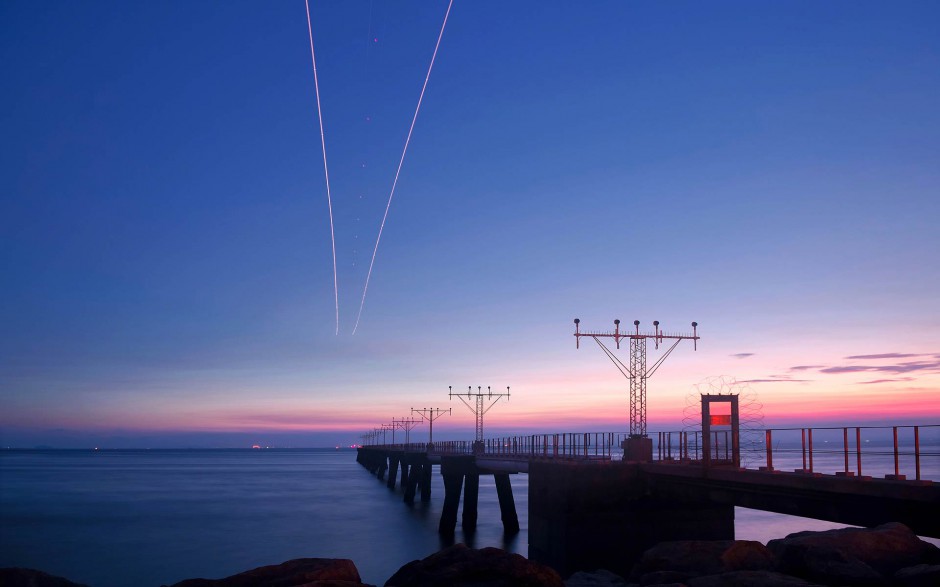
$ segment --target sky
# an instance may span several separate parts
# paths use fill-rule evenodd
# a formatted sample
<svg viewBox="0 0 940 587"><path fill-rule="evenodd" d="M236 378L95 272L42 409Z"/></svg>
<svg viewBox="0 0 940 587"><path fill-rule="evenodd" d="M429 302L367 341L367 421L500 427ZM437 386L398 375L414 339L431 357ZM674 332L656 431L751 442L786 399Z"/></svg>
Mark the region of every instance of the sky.
<svg viewBox="0 0 940 587"><path fill-rule="evenodd" d="M335 286L330 221L305 2L36 2L0 2L0 129L0 447L205 447L350 445L375 428L410 415L411 408L454 408L434 424L435 439L471 439L475 416L447 390L481 386L511 392L485 415L485 434L622 431L629 427L628 383L590 338L575 349L573 318L587 331L610 331L614 319L685 333L698 321L698 349L684 340L648 382L649 430L676 430L705 382L721 376L758 401L765 426L940 424L940 43L940 5L934 2L593 2L454 0L384 227L358 328L353 335L373 248L448 3L444 0L311 0L310 9L333 214L337 269Z"/></svg>

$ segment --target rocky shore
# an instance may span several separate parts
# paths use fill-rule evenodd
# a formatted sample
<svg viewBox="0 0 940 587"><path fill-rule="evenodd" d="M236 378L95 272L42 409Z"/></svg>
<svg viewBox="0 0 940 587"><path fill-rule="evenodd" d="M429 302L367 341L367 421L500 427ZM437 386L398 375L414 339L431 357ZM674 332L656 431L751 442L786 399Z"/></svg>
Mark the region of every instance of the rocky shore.
<svg viewBox="0 0 940 587"><path fill-rule="evenodd" d="M658 587L790 587L794 586L903 587L940 587L940 548L921 540L905 525L894 523L868 529L850 528L820 532L801 532L763 544L751 541L682 541L661 543L646 552L627 578L602 570L575 573L565 580L549 567L496 548L472 549L459 544L403 566L384 583L385 587L621 587L629 586ZM306 558L258 568L221 579L188 579L169 587L363 587L358 571L352 560ZM0 568L0 587L84 587L65 579L30 569Z"/></svg>

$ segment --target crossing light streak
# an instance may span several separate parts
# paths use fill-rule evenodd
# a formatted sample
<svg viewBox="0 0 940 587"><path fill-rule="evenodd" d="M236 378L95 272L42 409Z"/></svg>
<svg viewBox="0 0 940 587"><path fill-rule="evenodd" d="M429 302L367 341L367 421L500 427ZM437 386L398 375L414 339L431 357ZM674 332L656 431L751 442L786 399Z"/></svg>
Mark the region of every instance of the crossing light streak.
<svg viewBox="0 0 940 587"><path fill-rule="evenodd" d="M431 59L425 81L422 87L414 115L406 139L398 167L393 182L385 211L379 229L373 253L364 286L359 310L352 334L356 333L361 317L368 288L376 257L379 244L389 212L390 207L397 185L404 160L412 135L416 121L423 99L429 79L452 6L454 0L450 0L444 18ZM335 251L334 253L334 272L335 270ZM321 136L322 134L322 121L321 123Z"/></svg>
<svg viewBox="0 0 940 587"><path fill-rule="evenodd" d="M336 245L331 194L323 125L322 111L319 92L317 71L312 31L312 27L309 4L309 0L305 0L309 39L315 85L315 91L321 142L329 214L334 280L334 292L336 319L336 335L339 335L339 313L338 290L338 280L336 254Z"/></svg>

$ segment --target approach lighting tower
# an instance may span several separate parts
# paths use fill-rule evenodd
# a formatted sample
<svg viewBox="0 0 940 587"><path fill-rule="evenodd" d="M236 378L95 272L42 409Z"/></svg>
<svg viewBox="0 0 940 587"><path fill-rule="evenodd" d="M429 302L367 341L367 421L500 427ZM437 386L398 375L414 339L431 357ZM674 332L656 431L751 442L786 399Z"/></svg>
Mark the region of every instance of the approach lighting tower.
<svg viewBox="0 0 940 587"><path fill-rule="evenodd" d="M658 320L653 321L654 329L653 333L641 333L639 329L640 321L634 320L635 331L631 333L620 332L620 319L614 320L614 332L580 332L580 319L574 318L576 347L579 348L580 337L591 337L625 376L630 380L630 438L647 438L647 403L646 399L647 379L651 377L682 340L692 340L694 349L697 350L697 342L700 338L697 334L697 322L690 323L693 329L692 334L667 334L660 330ZM613 338L617 349L619 349L621 340L630 338L630 361L629 366L617 359L613 352L602 343L600 338ZM653 339L656 350L666 340L675 341L648 370L647 365L647 339Z"/></svg>
<svg viewBox="0 0 940 587"><path fill-rule="evenodd" d="M395 442L395 431L396 427L392 424L383 424L376 430L382 432L382 436L383 440L382 444L385 445L387 444L387 438L386 433L391 430L392 434L392 444L396 443Z"/></svg>
<svg viewBox="0 0 940 587"><path fill-rule="evenodd" d="M451 408L446 409L438 408L418 408L420 409L411 408L411 414L417 414L421 417L421 421L427 420L429 424L429 439L428 444L433 445L433 422L445 413L449 415L453 412Z"/></svg>
<svg viewBox="0 0 940 587"><path fill-rule="evenodd" d="M461 401L475 414L476 420L475 443L482 448L483 434L483 417L501 397L506 397L508 399L510 395L508 385L506 393L493 393L488 385L487 389L487 393L482 393L482 389L480 385L476 393L472 393L472 387L468 385L468 391L466 394L460 393L454 393L449 385L449 398L457 397ZM471 407L470 400L475 399L475 404ZM485 405L485 401L489 401L489 405Z"/></svg>
<svg viewBox="0 0 940 587"><path fill-rule="evenodd" d="M411 417L407 418L404 418L397 420L393 418L392 422L392 426L401 429L405 432L405 443L406 445L410 443L410 431L416 427L422 420L416 420Z"/></svg>

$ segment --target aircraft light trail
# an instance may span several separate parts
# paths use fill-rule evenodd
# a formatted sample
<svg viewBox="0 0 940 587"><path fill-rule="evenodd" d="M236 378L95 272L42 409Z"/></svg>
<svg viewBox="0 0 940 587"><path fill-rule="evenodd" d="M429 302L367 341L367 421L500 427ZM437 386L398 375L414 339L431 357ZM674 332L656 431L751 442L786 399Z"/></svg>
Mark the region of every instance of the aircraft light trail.
<svg viewBox="0 0 940 587"><path fill-rule="evenodd" d="M367 273L360 305L356 321L352 334L356 334L361 317L368 288L376 257L379 244L384 228L403 164L428 82L452 6L454 0L450 0L444 18L429 66L425 81L421 90L416 108L406 139L398 167L394 179L383 218L381 222L369 268Z"/></svg>
<svg viewBox="0 0 940 587"><path fill-rule="evenodd" d="M339 317L338 284L336 253L336 246L331 194L323 125L322 111L319 92L317 71L313 40L311 19L310 15L309 0L305 0L310 47L314 77L318 118L320 131L322 152L328 203L331 237L334 280L334 293L336 313L336 335L339 335Z"/></svg>

